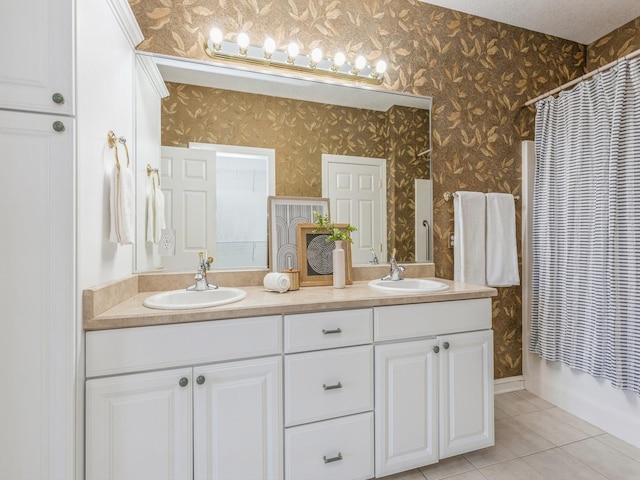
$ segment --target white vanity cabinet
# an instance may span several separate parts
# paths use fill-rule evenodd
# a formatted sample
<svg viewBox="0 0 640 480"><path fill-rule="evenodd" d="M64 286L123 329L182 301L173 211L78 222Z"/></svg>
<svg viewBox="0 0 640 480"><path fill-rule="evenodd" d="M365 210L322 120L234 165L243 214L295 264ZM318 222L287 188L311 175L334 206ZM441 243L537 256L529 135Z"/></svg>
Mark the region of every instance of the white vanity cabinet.
<svg viewBox="0 0 640 480"><path fill-rule="evenodd" d="M372 309L356 309L350 310L289 315L284 316L285 346L285 478L289 480L304 479L366 479L374 477L373 360Z"/></svg>
<svg viewBox="0 0 640 480"><path fill-rule="evenodd" d="M493 334L491 327L491 299L478 299L447 302L384 307L374 308L376 387L375 391L376 417L376 476L380 477L436 462L440 459L494 445L493 408Z"/></svg>
<svg viewBox="0 0 640 480"><path fill-rule="evenodd" d="M89 378L86 383L86 480L105 479L122 480L188 478L203 479L282 479L282 321L280 315L243 319L102 331L87 333L87 370Z"/></svg>

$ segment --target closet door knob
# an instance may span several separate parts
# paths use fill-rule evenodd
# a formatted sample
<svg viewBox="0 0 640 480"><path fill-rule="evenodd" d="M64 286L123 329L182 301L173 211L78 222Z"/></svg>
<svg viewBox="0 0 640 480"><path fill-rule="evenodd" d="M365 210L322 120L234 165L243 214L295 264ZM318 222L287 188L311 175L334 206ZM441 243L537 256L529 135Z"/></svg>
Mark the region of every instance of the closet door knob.
<svg viewBox="0 0 640 480"><path fill-rule="evenodd" d="M63 95L60 93L57 92L52 95L52 99L54 103L59 104L64 104L65 100Z"/></svg>
<svg viewBox="0 0 640 480"><path fill-rule="evenodd" d="M184 377L181 377L179 381L179 385L182 387L186 387L188 384L189 383L188 378Z"/></svg>
<svg viewBox="0 0 640 480"><path fill-rule="evenodd" d="M196 378L196 383L199 385L203 385L205 382L205 377L201 375Z"/></svg>
<svg viewBox="0 0 640 480"><path fill-rule="evenodd" d="M440 350L439 346L435 345L434 347L433 345L433 352L437 354L437 352L438 354Z"/></svg>
<svg viewBox="0 0 640 480"><path fill-rule="evenodd" d="M65 126L63 122L61 121L55 121L52 126L55 131L57 132L61 132L65 131Z"/></svg>
<svg viewBox="0 0 640 480"><path fill-rule="evenodd" d="M447 348L448 350L450 346L449 342L444 342L443 344L443 348L446 350Z"/></svg>

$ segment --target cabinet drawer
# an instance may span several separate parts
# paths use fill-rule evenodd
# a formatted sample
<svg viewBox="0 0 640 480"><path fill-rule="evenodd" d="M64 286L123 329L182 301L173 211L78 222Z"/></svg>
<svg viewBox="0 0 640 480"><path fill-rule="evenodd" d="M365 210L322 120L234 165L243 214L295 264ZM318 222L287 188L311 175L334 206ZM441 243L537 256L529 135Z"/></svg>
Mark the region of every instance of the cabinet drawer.
<svg viewBox="0 0 640 480"><path fill-rule="evenodd" d="M374 474L373 467L373 414L370 412L361 414L285 429L285 476L286 480L346 479L355 480L372 478Z"/></svg>
<svg viewBox="0 0 640 480"><path fill-rule="evenodd" d="M490 329L492 325L491 298L482 299L464 300L380 307L374 308L374 339L379 341L431 336L468 331Z"/></svg>
<svg viewBox="0 0 640 480"><path fill-rule="evenodd" d="M284 344L286 353L315 350L371 343L373 338L372 329L373 331L372 321L373 313L371 309L357 309L353 310L286 315L284 321Z"/></svg>
<svg viewBox="0 0 640 480"><path fill-rule="evenodd" d="M86 333L86 376L90 377L156 369L278 354L282 353L282 324L280 316L264 316L229 320L131 328L90 332Z"/></svg>
<svg viewBox="0 0 640 480"><path fill-rule="evenodd" d="M373 364L372 345L289 355L285 357L285 425L288 426L371 410L373 406Z"/></svg>

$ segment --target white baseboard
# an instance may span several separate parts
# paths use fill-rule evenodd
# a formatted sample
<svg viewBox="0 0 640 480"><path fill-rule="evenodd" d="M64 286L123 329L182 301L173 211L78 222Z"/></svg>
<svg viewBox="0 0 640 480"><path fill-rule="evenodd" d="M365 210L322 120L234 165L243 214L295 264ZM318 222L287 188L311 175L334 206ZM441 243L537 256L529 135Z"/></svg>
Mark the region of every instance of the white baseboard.
<svg viewBox="0 0 640 480"><path fill-rule="evenodd" d="M524 389L524 377L521 375L517 376L509 377L494 380L494 394L498 394L516 391Z"/></svg>

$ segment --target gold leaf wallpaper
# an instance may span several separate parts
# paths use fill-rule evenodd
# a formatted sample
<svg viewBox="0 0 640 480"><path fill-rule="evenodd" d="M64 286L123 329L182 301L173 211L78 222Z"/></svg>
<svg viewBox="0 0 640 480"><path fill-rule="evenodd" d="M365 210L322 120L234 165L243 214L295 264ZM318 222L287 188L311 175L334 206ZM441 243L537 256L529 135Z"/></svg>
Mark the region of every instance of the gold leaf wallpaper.
<svg viewBox="0 0 640 480"><path fill-rule="evenodd" d="M590 45L588 49L588 57L587 70L591 71L618 59L636 50L640 49L640 18L638 18L615 30L609 34Z"/></svg>
<svg viewBox="0 0 640 480"><path fill-rule="evenodd" d="M305 51L320 45L328 55L342 49L350 59L363 52L371 63L382 57L389 63L382 88L432 97L432 178L434 182L434 240L436 275L445 278L453 277L453 255L448 242L453 230L453 205L443 200L444 191L469 190L521 193L521 140L534 138L534 110L521 107L526 101L585 73L586 47L576 43L412 0L129 0L145 38L139 49L207 61L202 48L209 31L215 24L225 32L247 31L255 40L271 35L280 47L295 39ZM493 325L495 332L495 378L521 375L521 292L519 287L501 288L493 303ZM295 158L289 158L286 176L306 177ZM402 187L403 172L388 166L389 181ZM288 118L266 120L260 110L253 112L262 122L276 122L286 132ZM309 192L286 192L293 194L315 194L320 188L313 173ZM315 131L314 117L308 115L304 121ZM518 213L517 231L520 236L520 218ZM179 128L194 128L184 124Z"/></svg>

